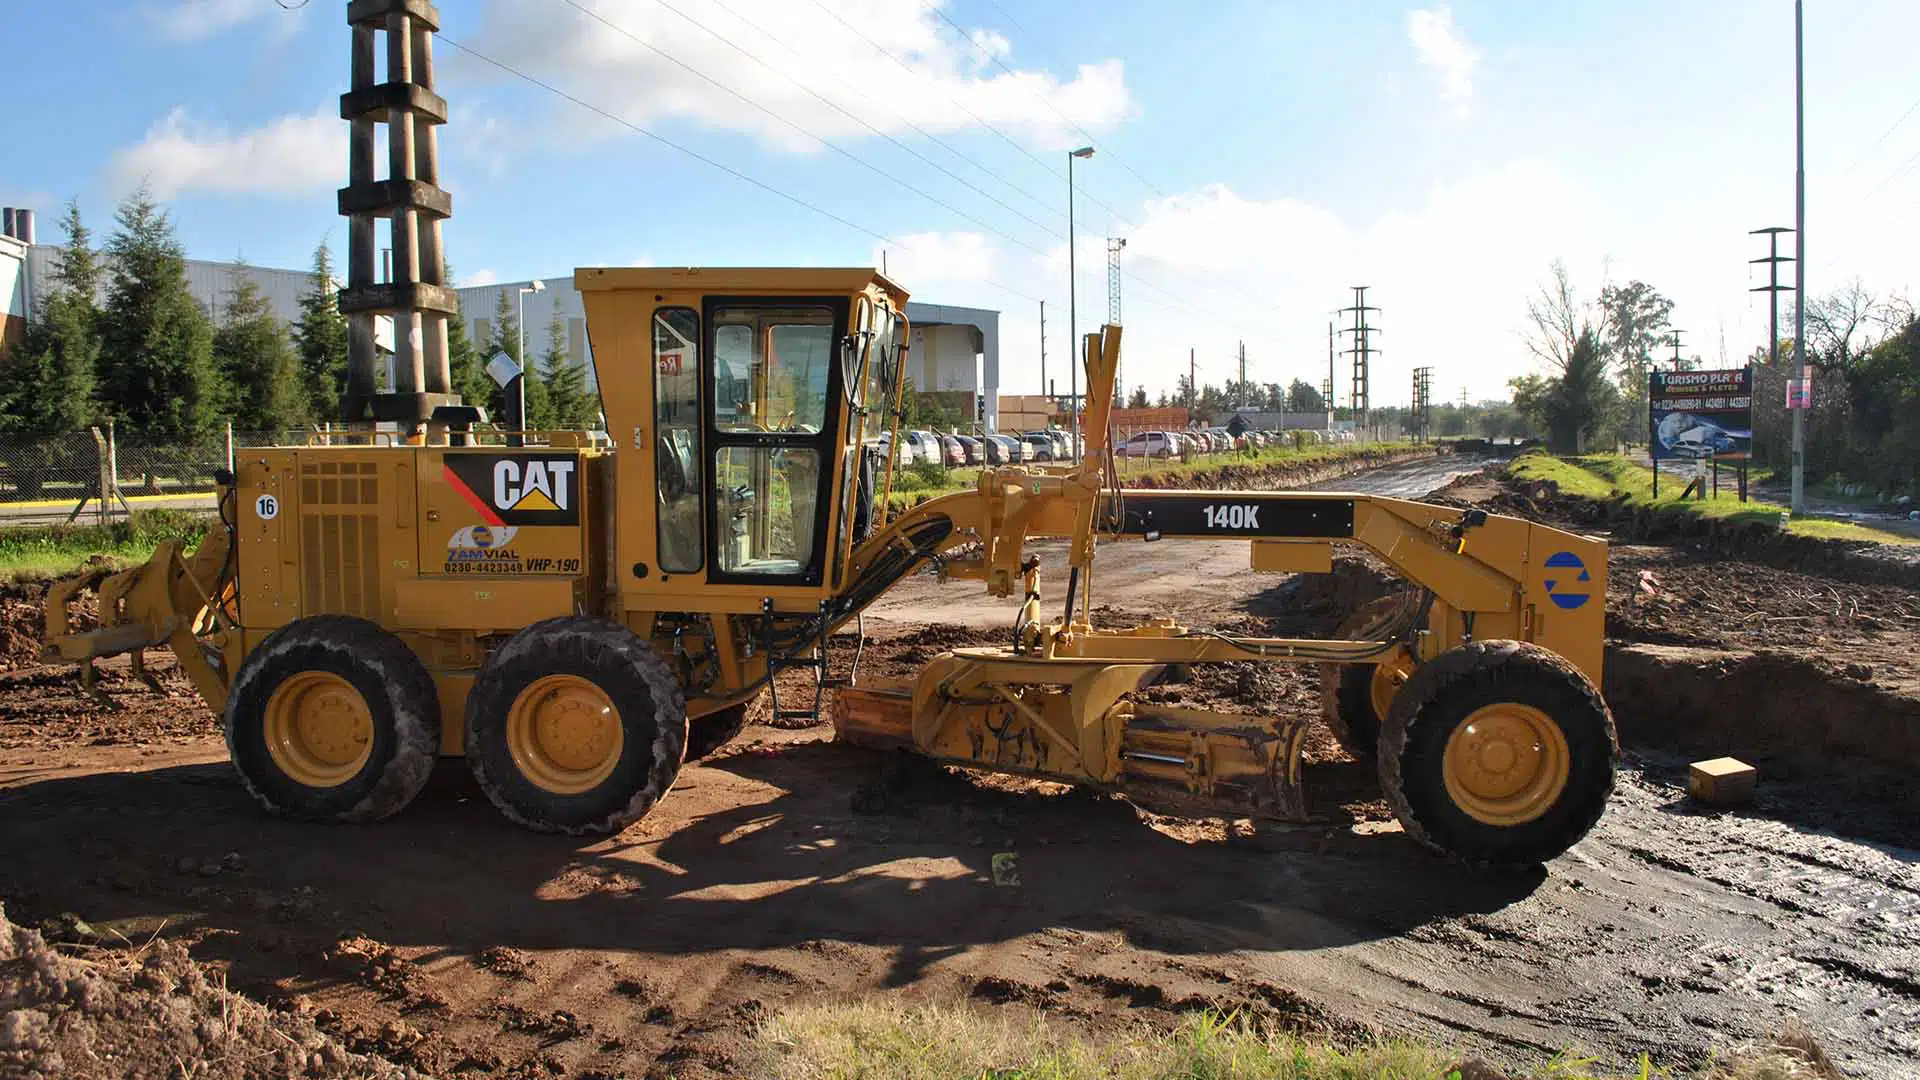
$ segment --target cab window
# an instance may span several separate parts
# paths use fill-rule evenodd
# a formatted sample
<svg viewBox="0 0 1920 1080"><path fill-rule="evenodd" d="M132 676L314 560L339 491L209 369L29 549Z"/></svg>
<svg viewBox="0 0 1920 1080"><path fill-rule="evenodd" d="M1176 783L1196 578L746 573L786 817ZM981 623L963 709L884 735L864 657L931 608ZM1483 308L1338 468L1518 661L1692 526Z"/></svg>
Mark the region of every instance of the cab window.
<svg viewBox="0 0 1920 1080"><path fill-rule="evenodd" d="M665 308L657 310L653 322L653 345L655 405L654 446L656 473L658 562L662 572L681 573L699 570L703 563L704 529L701 494L702 431L700 394L701 376L698 354L699 326L697 313L687 308Z"/></svg>
<svg viewBox="0 0 1920 1080"><path fill-rule="evenodd" d="M755 307L721 307L714 312L712 388L716 429L728 433L761 432L819 433L826 423L829 373L837 357L834 311L824 307L767 308Z"/></svg>

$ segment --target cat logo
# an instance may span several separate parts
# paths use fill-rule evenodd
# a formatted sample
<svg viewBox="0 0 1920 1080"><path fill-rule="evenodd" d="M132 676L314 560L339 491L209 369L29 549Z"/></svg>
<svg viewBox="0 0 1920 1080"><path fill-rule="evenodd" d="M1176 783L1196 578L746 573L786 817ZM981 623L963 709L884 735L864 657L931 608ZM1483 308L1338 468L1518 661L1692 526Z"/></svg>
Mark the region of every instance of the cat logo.
<svg viewBox="0 0 1920 1080"><path fill-rule="evenodd" d="M579 524L579 459L572 455L544 454L479 454L449 453L445 459L444 476L450 485L490 526L573 525Z"/></svg>

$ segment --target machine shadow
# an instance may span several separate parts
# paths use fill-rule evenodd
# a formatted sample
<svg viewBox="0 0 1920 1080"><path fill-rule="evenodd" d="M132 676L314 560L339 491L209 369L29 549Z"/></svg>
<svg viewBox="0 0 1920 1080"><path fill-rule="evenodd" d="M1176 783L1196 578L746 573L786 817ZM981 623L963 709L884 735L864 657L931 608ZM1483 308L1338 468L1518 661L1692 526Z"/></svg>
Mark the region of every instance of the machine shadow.
<svg viewBox="0 0 1920 1080"><path fill-rule="evenodd" d="M1186 955L1235 949L1318 950L1394 936L1431 922L1499 909L1529 896L1545 877L1539 870L1500 877L1450 869L1396 833L1359 836L1325 827L1288 830L1253 841L1183 841L1146 826L1128 803L1075 790L1002 790L942 772L881 814L854 814L849 795L861 777L858 755L831 743L807 743L766 754L748 751L684 770L682 785L646 820L617 837L587 840L530 833L504 822L455 762L401 815L373 826L324 826L265 817L223 764L39 781L0 796L0 894L27 919L71 910L100 925L212 931L201 950L231 961L242 985L315 975L314 956L343 933L364 933L392 945L428 947L430 956L473 954L485 948L628 950L677 955L837 941L897 949L890 984L908 983L933 959L1049 928L1120 932L1140 946ZM996 852L1016 853L1020 884L996 886L991 863ZM240 854L241 870L209 872L227 851Z"/></svg>

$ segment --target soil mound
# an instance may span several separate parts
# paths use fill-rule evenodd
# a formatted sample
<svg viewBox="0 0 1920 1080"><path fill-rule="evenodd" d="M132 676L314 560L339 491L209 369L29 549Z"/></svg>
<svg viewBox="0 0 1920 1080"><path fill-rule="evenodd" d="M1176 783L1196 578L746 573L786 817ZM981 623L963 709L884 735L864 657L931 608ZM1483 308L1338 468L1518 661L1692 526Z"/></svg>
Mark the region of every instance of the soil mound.
<svg viewBox="0 0 1920 1080"><path fill-rule="evenodd" d="M163 939L131 952L99 950L86 957L68 955L47 942L40 932L11 924L0 909L0 1074L29 1078L169 1078L183 1075L228 1080L292 1076L408 1080L423 1075L377 1058L351 1053L300 1015L274 1012L231 991L192 960L183 946Z"/></svg>

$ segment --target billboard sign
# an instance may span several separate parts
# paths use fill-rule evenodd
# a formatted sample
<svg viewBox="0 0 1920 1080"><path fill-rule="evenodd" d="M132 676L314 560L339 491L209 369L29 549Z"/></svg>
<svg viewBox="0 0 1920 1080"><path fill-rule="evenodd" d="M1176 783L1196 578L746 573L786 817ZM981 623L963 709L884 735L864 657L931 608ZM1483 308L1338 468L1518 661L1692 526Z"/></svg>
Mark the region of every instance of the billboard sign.
<svg viewBox="0 0 1920 1080"><path fill-rule="evenodd" d="M1750 456L1752 436L1752 371L1750 367L1735 369L1687 371L1655 371L1649 373L1649 448L1655 460L1699 461L1709 459L1743 460Z"/></svg>

